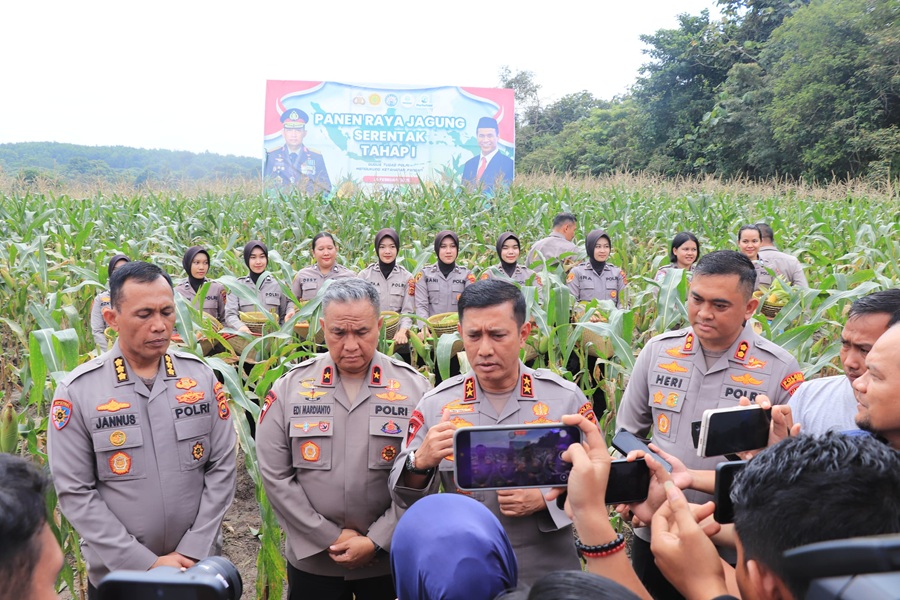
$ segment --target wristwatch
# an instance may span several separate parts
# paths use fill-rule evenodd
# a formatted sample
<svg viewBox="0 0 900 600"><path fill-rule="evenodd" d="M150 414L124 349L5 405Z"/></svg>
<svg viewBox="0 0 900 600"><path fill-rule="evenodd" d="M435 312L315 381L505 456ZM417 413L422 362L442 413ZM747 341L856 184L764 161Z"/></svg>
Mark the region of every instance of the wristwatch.
<svg viewBox="0 0 900 600"><path fill-rule="evenodd" d="M434 468L422 469L416 468L415 463L415 452L411 451L408 455L405 464L405 469L409 472L419 475L430 476L434 473Z"/></svg>

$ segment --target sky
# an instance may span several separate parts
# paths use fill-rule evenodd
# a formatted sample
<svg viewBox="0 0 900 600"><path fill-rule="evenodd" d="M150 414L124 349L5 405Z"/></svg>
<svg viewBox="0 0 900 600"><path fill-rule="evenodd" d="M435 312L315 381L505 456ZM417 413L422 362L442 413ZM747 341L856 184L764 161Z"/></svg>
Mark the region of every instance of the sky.
<svg viewBox="0 0 900 600"><path fill-rule="evenodd" d="M89 145L120 145L261 157L266 79L418 85L498 86L500 67L533 72L544 103L585 89L603 100L627 92L647 59L639 35L677 26L678 13L698 14L706 8L716 17L716 0L557 0L545 3L486 0L364 2L360 0L321 0L317 2L251 2L191 0L113 1L104 0L23 2L9 0L0 7L0 142L51 141Z"/></svg>

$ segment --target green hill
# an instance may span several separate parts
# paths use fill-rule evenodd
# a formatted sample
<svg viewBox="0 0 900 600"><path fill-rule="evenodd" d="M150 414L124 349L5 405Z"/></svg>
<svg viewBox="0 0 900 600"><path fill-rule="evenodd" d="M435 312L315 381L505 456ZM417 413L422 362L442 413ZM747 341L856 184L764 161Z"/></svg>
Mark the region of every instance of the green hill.
<svg viewBox="0 0 900 600"><path fill-rule="evenodd" d="M180 151L135 148L123 146L88 146L51 142L0 143L0 171L9 176L30 179L41 176L61 181L108 180L140 184L152 181L176 181L180 180L203 181L234 178L252 179L259 177L261 162L258 158Z"/></svg>

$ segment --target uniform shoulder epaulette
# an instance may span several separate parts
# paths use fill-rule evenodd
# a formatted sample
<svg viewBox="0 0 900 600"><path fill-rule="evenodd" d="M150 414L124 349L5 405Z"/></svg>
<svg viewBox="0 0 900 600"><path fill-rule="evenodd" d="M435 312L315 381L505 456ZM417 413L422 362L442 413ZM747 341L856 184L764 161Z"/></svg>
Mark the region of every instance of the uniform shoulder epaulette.
<svg viewBox="0 0 900 600"><path fill-rule="evenodd" d="M322 153L319 151L313 148L307 146L306 148L308 152L313 154L317 154L321 155Z"/></svg>
<svg viewBox="0 0 900 600"><path fill-rule="evenodd" d="M372 269L373 270L377 267L378 263L376 262L374 262L367 265L364 270L368 270Z"/></svg>
<svg viewBox="0 0 900 600"><path fill-rule="evenodd" d="M63 384L68 384L80 377L101 367L105 361L105 356L102 355L78 366L61 380Z"/></svg>
<svg viewBox="0 0 900 600"><path fill-rule="evenodd" d="M433 389L434 392L445 390L462 384L465 378L463 375L457 375L445 380L440 384Z"/></svg>
<svg viewBox="0 0 900 600"><path fill-rule="evenodd" d="M571 391L580 391L580 387L576 384L547 369L538 369L533 372L533 376L537 379L555 383Z"/></svg>
<svg viewBox="0 0 900 600"><path fill-rule="evenodd" d="M690 328L685 327L680 329L661 333L654 337L651 341L657 339L668 339L686 336Z"/></svg>
<svg viewBox="0 0 900 600"><path fill-rule="evenodd" d="M792 354L780 346L769 340L757 335L754 341L755 346L777 357L787 361L794 357Z"/></svg>
<svg viewBox="0 0 900 600"><path fill-rule="evenodd" d="M391 364L397 367L410 371L419 375L422 375L416 369L409 364L401 360L391 357L389 357Z"/></svg>
<svg viewBox="0 0 900 600"><path fill-rule="evenodd" d="M181 359L187 359L199 362L203 364L204 366L208 366L204 360L196 355L189 352L178 350L170 350L174 355Z"/></svg>
<svg viewBox="0 0 900 600"><path fill-rule="evenodd" d="M309 366L313 364L320 359L319 355L310 358L295 365L290 369L291 371L300 368Z"/></svg>
<svg viewBox="0 0 900 600"><path fill-rule="evenodd" d="M267 151L267 154L270 155L278 152L282 150L283 149L283 145L279 147L272 150Z"/></svg>

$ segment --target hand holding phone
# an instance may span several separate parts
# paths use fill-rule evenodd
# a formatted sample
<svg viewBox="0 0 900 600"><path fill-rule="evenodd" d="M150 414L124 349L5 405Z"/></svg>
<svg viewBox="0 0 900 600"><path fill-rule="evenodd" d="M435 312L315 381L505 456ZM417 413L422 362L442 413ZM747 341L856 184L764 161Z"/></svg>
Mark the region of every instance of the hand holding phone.
<svg viewBox="0 0 900 600"><path fill-rule="evenodd" d="M715 505L714 517L715 521L721 524L733 523L734 514L734 507L730 497L730 493L736 474L742 470L746 465L747 461L742 460L740 461L732 461L716 464L714 499Z"/></svg>
<svg viewBox="0 0 900 600"><path fill-rule="evenodd" d="M698 456L703 457L721 456L765 447L768 443L771 414L769 410L765 410L757 405L708 410L704 412L700 432L698 448Z"/></svg>
<svg viewBox="0 0 900 600"><path fill-rule="evenodd" d="M664 467L667 472L671 473L673 468L670 463L648 448L649 440L640 438L622 428L614 437L612 441L612 446L620 452L627 456L632 451L639 450L652 457Z"/></svg>

